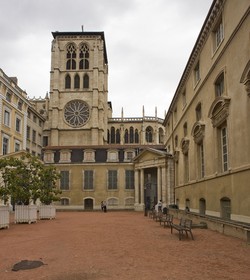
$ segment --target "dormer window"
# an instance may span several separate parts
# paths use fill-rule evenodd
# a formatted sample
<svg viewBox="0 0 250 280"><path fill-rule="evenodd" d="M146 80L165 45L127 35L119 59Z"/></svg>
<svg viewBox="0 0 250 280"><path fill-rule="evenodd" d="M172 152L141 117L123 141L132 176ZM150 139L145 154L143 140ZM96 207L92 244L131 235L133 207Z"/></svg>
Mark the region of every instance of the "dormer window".
<svg viewBox="0 0 250 280"><path fill-rule="evenodd" d="M118 155L118 151L116 150L109 150L108 152L108 156L107 161L110 162L118 162L119 160Z"/></svg>
<svg viewBox="0 0 250 280"><path fill-rule="evenodd" d="M93 150L84 150L84 160L82 161L87 162L94 162L95 160L95 151Z"/></svg>
<svg viewBox="0 0 250 280"><path fill-rule="evenodd" d="M124 157L124 161L130 161L134 158L135 154L135 151L133 150L125 150Z"/></svg>

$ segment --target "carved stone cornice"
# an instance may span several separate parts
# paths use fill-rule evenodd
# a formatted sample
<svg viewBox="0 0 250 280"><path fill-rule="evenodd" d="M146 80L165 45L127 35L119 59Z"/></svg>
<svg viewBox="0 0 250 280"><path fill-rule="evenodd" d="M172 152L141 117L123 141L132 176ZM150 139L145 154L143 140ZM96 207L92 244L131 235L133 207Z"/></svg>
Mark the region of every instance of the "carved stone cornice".
<svg viewBox="0 0 250 280"><path fill-rule="evenodd" d="M212 104L209 111L209 118L211 118L213 126L214 127L218 127L222 125L226 120L229 114L229 109L230 101L231 99L227 97L218 97L220 98L216 98L215 100Z"/></svg>
<svg viewBox="0 0 250 280"><path fill-rule="evenodd" d="M196 144L200 144L202 141L205 135L205 124L204 124L199 121L195 123L192 129L192 132L191 133L193 137Z"/></svg>
<svg viewBox="0 0 250 280"><path fill-rule="evenodd" d="M245 89L248 96L249 98L250 96L250 79L246 81L244 85L245 85Z"/></svg>
<svg viewBox="0 0 250 280"><path fill-rule="evenodd" d="M188 138L183 138L181 142L181 146L182 152L185 156L188 152L189 150L189 142L190 142Z"/></svg>

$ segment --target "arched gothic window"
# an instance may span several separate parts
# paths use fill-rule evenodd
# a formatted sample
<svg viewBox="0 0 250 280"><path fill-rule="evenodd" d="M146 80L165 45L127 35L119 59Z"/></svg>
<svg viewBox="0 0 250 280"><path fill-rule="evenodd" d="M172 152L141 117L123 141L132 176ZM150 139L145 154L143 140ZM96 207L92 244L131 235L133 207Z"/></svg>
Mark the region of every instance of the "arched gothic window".
<svg viewBox="0 0 250 280"><path fill-rule="evenodd" d="M74 78L74 87L75 89L79 89L80 87L80 78L78 74L76 74Z"/></svg>
<svg viewBox="0 0 250 280"><path fill-rule="evenodd" d="M130 127L130 128L129 132L130 130L129 137L129 141L130 143L134 143L134 128L132 127Z"/></svg>
<svg viewBox="0 0 250 280"><path fill-rule="evenodd" d="M115 143L115 128L113 127L111 127L111 142L112 144Z"/></svg>
<svg viewBox="0 0 250 280"><path fill-rule="evenodd" d="M120 132L118 128L116 131L116 143L119 144L120 144Z"/></svg>
<svg viewBox="0 0 250 280"><path fill-rule="evenodd" d="M146 129L146 135L145 133L146 142L151 143L153 142L153 131L152 127L148 126Z"/></svg>
<svg viewBox="0 0 250 280"><path fill-rule="evenodd" d="M66 58L67 59L66 64L66 69L68 70L72 70L76 69L76 49L74 45L73 44L69 44L71 45L68 45L67 49L67 53Z"/></svg>
<svg viewBox="0 0 250 280"><path fill-rule="evenodd" d="M80 60L79 65L79 69L89 69L89 49L87 45L85 44L84 44L80 47L79 56Z"/></svg>
<svg viewBox="0 0 250 280"><path fill-rule="evenodd" d="M86 73L83 78L83 88L89 88L89 77Z"/></svg>
<svg viewBox="0 0 250 280"><path fill-rule="evenodd" d="M71 78L69 74L67 74L65 78L65 87L66 89L70 89L71 87Z"/></svg>
<svg viewBox="0 0 250 280"><path fill-rule="evenodd" d="M135 131L135 143L139 143L139 134L137 128Z"/></svg>
<svg viewBox="0 0 250 280"><path fill-rule="evenodd" d="M127 143L128 143L129 138L128 140L129 136L127 128L125 131L124 138L124 142Z"/></svg>

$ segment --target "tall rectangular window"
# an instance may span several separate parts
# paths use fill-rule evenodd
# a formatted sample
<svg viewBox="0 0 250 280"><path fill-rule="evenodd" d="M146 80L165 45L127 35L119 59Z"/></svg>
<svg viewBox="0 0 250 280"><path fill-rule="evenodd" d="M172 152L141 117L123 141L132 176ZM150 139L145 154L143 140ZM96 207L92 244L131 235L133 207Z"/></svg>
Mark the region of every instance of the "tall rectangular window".
<svg viewBox="0 0 250 280"><path fill-rule="evenodd" d="M199 146L200 150L200 165L201 173L200 171L201 175L201 178L204 178L205 174L205 168L204 153L204 147L202 142Z"/></svg>
<svg viewBox="0 0 250 280"><path fill-rule="evenodd" d="M125 188L128 189L134 189L134 170L126 170L125 173L125 179L126 183L125 181L126 185Z"/></svg>
<svg viewBox="0 0 250 280"><path fill-rule="evenodd" d="M69 190L69 171L61 171L60 174L61 175L60 180L60 189L63 190Z"/></svg>
<svg viewBox="0 0 250 280"><path fill-rule="evenodd" d="M224 172L228 170L228 150L227 135L227 131L226 127L223 127L221 130L221 142L222 146L221 144L222 154L222 167Z"/></svg>
<svg viewBox="0 0 250 280"><path fill-rule="evenodd" d="M84 170L84 190L93 190L93 170Z"/></svg>
<svg viewBox="0 0 250 280"><path fill-rule="evenodd" d="M36 131L34 130L32 130L32 141L35 142L36 142Z"/></svg>
<svg viewBox="0 0 250 280"><path fill-rule="evenodd" d="M108 188L109 190L113 189L117 189L117 170L109 170L108 173Z"/></svg>
<svg viewBox="0 0 250 280"><path fill-rule="evenodd" d="M2 149L3 155L4 155L8 154L9 144L9 139L7 137L3 137L3 144Z"/></svg>
<svg viewBox="0 0 250 280"><path fill-rule="evenodd" d="M189 160L188 153L183 155L184 157L184 183L188 183L189 179Z"/></svg>
<svg viewBox="0 0 250 280"><path fill-rule="evenodd" d="M222 96L224 92L224 73L222 73L216 81L215 84L215 93L216 97Z"/></svg>
<svg viewBox="0 0 250 280"><path fill-rule="evenodd" d="M48 146L48 136L43 136L43 145L44 147Z"/></svg>
<svg viewBox="0 0 250 280"><path fill-rule="evenodd" d="M199 62L198 62L195 67L194 70L194 74L195 84L199 82L198 81L200 80L200 69Z"/></svg>
<svg viewBox="0 0 250 280"><path fill-rule="evenodd" d="M183 91L182 94L182 101L183 109L185 107L187 103L186 102L186 91Z"/></svg>
<svg viewBox="0 0 250 280"><path fill-rule="evenodd" d="M27 126L26 135L27 133L26 138L29 139L30 139L30 128L31 127Z"/></svg>
<svg viewBox="0 0 250 280"><path fill-rule="evenodd" d="M21 131L21 121L17 116L16 121L16 131L20 133Z"/></svg>
<svg viewBox="0 0 250 280"><path fill-rule="evenodd" d="M9 126L10 126L10 112L6 110L4 112L4 125Z"/></svg>
<svg viewBox="0 0 250 280"><path fill-rule="evenodd" d="M20 143L16 142L15 145L15 152L20 151Z"/></svg>
<svg viewBox="0 0 250 280"><path fill-rule="evenodd" d="M214 43L215 51L221 43L224 37L223 24L222 19L220 19L220 20L214 29Z"/></svg>

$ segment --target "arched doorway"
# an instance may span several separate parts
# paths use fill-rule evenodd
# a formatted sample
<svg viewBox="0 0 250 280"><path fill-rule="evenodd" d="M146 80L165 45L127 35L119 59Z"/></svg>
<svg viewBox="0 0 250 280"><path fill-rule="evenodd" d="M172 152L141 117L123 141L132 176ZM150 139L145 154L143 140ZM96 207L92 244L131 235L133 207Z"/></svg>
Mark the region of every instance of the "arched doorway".
<svg viewBox="0 0 250 280"><path fill-rule="evenodd" d="M87 199L84 199L84 209L87 210L93 210L93 199L89 198L85 198Z"/></svg>
<svg viewBox="0 0 250 280"><path fill-rule="evenodd" d="M206 211L206 200L203 198L202 197L199 201L199 214L204 215L205 215Z"/></svg>
<svg viewBox="0 0 250 280"><path fill-rule="evenodd" d="M231 200L229 198L225 197L224 197L220 200L221 210L221 218L229 220L231 219Z"/></svg>

